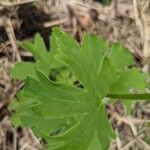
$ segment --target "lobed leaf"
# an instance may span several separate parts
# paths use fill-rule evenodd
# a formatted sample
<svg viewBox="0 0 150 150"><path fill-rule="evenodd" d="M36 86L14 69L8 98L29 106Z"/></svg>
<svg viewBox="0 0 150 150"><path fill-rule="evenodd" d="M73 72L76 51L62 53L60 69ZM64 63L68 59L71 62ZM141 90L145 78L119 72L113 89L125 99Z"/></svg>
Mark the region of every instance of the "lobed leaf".
<svg viewBox="0 0 150 150"><path fill-rule="evenodd" d="M57 50L57 46L55 43L55 39L52 33L51 42L51 47L49 52L46 47L43 39L40 34L36 34L34 40L34 42L25 42L22 44L22 48L32 53L33 57L35 58L35 62L26 62L24 61L18 64L12 69L11 68L11 73L10 73L14 79L24 80L29 75L35 78L36 78L36 72L35 74L36 67L42 72L46 75L48 76L50 72L50 70L54 67L61 67L61 65L57 62L54 60L54 56Z"/></svg>
<svg viewBox="0 0 150 150"><path fill-rule="evenodd" d="M114 44L110 47L107 41L94 35L85 34L81 45L78 43L66 33L62 32L57 28L53 29L52 39L53 43L51 48L53 49L58 48L50 57L49 53L45 50L45 46L41 44L42 40L37 34L35 44L29 43L25 46L31 50L37 60L36 69L36 79L31 74L25 81L25 85L21 92L18 102L13 102L13 107L16 111L14 117L14 121L18 121L18 124L32 127L37 134L48 141L49 149L64 150L105 150L109 149L111 139L115 138L115 134L109 122L103 99L104 97L127 99L149 98L150 94L137 95L131 94L131 90L144 91L146 77L136 68L129 69L128 66L133 63L133 58L126 50L126 49L119 44ZM61 83L55 83L48 79L46 72L53 63L54 58L61 63L69 67L76 79L82 84L83 88L78 88L73 85ZM44 52L35 52L39 47L44 50ZM117 49L119 53L116 53Z"/></svg>

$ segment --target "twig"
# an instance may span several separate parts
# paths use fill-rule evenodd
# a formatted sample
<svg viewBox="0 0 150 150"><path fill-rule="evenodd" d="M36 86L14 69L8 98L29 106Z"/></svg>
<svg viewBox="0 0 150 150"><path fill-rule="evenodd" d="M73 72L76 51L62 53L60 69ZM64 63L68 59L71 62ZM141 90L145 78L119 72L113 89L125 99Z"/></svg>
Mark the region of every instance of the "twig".
<svg viewBox="0 0 150 150"><path fill-rule="evenodd" d="M28 129L29 133L31 134L32 138L33 139L35 144L39 146L38 147L42 149L42 147L38 138L34 135L33 131L29 128Z"/></svg>
<svg viewBox="0 0 150 150"><path fill-rule="evenodd" d="M135 139L131 141L122 148L119 150L128 150L130 147L131 146L137 141Z"/></svg>
<svg viewBox="0 0 150 150"><path fill-rule="evenodd" d="M28 3L30 3L38 1L39 0L23 0L19 2L6 2L4 1L0 2L0 6L1 5L4 7L11 7L21 5Z"/></svg>
<svg viewBox="0 0 150 150"><path fill-rule="evenodd" d="M75 0L70 0L72 1L68 1L68 4L72 5L81 6L84 8L90 8L97 9L99 8L92 5L88 5L90 4L80 2ZM103 7L100 5L99 5L99 6Z"/></svg>
<svg viewBox="0 0 150 150"><path fill-rule="evenodd" d="M118 150L120 150L122 146L121 141L118 135L116 138L116 142Z"/></svg>
<svg viewBox="0 0 150 150"><path fill-rule="evenodd" d="M13 150L17 150L17 136L16 132L14 128L11 129L13 133Z"/></svg>
<svg viewBox="0 0 150 150"><path fill-rule="evenodd" d="M134 11L135 15L136 22L140 30L141 37L142 39L143 49L142 47L143 51L143 59L144 57L143 62L144 65L143 70L145 72L149 72L150 70L150 25L149 27L150 23L150 18L149 20L150 12L150 1L148 0L147 1L141 0L133 0Z"/></svg>
<svg viewBox="0 0 150 150"><path fill-rule="evenodd" d="M145 65L148 65L148 73L150 70L150 0L147 0L144 4L141 9L142 9L142 16L144 27L143 35L144 41L143 53L144 61Z"/></svg>
<svg viewBox="0 0 150 150"><path fill-rule="evenodd" d="M12 26L10 18L5 17L4 21L5 19L5 29L9 39L12 45L13 52L14 54L14 59L16 56L16 60L19 62L21 62L21 60L20 55L19 55L17 46L14 32Z"/></svg>
<svg viewBox="0 0 150 150"><path fill-rule="evenodd" d="M0 110L6 106L15 95L17 90L18 90L18 85L17 87L16 82L12 83L10 88L8 89L7 93L6 93L4 98L0 100Z"/></svg>
<svg viewBox="0 0 150 150"><path fill-rule="evenodd" d="M43 26L46 28L58 25L65 23L69 20L68 16L67 18L57 19L59 20L54 20L49 22L45 22Z"/></svg>
<svg viewBox="0 0 150 150"><path fill-rule="evenodd" d="M132 123L137 124L142 123L140 124L145 123L150 123L150 120L143 120L145 119L141 120L143 119L139 119L128 117L123 116L125 117L123 117L118 114L114 112L110 114L112 115L112 117L117 119L117 120L126 124L129 125L129 122L134 122Z"/></svg>
<svg viewBox="0 0 150 150"><path fill-rule="evenodd" d="M145 148L145 150L150 150L150 146L144 141L140 138L138 136L137 141L139 145L141 143Z"/></svg>
<svg viewBox="0 0 150 150"><path fill-rule="evenodd" d="M137 135L137 131L135 126L133 122L131 122L128 118L128 123L134 136L136 137Z"/></svg>
<svg viewBox="0 0 150 150"><path fill-rule="evenodd" d="M131 140L131 141L125 145L125 146L120 149L121 150L128 150L130 147L131 146L135 144L136 142L137 144L137 138L141 138L139 139L143 138L143 134L140 134L139 136L129 140Z"/></svg>
<svg viewBox="0 0 150 150"><path fill-rule="evenodd" d="M27 143L26 143L19 149L22 150L28 150L26 149L30 150L28 149L33 150L37 150L37 149L31 146Z"/></svg>
<svg viewBox="0 0 150 150"><path fill-rule="evenodd" d="M135 17L136 23L140 30L141 37L142 39L142 43L144 40L143 36L144 30L143 24L142 21L143 23L142 19L141 14L139 9L138 2L137 0L133 0L133 5Z"/></svg>

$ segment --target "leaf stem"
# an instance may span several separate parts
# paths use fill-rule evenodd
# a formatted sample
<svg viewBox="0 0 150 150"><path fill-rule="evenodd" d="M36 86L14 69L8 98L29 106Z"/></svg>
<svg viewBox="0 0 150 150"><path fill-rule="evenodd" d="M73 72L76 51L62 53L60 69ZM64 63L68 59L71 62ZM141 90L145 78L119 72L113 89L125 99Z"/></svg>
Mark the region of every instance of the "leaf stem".
<svg viewBox="0 0 150 150"><path fill-rule="evenodd" d="M150 100L150 94L146 93L142 94L107 94L106 98L107 97L115 99L122 99L135 100Z"/></svg>

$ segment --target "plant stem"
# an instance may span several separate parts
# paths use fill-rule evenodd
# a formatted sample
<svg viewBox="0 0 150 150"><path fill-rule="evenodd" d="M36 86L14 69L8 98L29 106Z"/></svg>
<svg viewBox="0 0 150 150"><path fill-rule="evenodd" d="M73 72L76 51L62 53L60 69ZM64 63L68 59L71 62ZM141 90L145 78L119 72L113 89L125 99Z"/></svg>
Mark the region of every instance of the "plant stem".
<svg viewBox="0 0 150 150"><path fill-rule="evenodd" d="M106 98L107 97L115 99L122 99L135 100L150 100L150 94L107 94Z"/></svg>

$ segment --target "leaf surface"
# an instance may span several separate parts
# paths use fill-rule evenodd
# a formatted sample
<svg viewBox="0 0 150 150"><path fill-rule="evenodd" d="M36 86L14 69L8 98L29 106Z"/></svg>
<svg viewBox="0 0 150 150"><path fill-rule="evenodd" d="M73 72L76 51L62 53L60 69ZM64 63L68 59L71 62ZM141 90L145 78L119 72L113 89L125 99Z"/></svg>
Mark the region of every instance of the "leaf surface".
<svg viewBox="0 0 150 150"><path fill-rule="evenodd" d="M109 123L108 125L108 119L106 113L105 107L103 103L101 102L97 108L93 110L83 117L79 123L74 126L68 131L62 135L51 138L50 142L54 142L61 145L62 146L57 148L55 149L64 150L85 150L89 149L100 150L104 150L109 148L110 140L113 136L114 139L115 135L114 132L113 132L111 127ZM62 145L58 142L64 143Z"/></svg>
<svg viewBox="0 0 150 150"><path fill-rule="evenodd" d="M110 59L113 65L118 69L124 69L124 68L129 66L130 65L134 63L133 57L130 53L122 44L118 43L114 43L113 45L112 43L110 55Z"/></svg>
<svg viewBox="0 0 150 150"><path fill-rule="evenodd" d="M29 74L30 71L30 76L34 77L35 79L37 77L36 72L36 70L35 63L26 62L23 62L19 63L15 65L15 69L12 69L10 73L10 75L13 76L11 77L15 79L24 80Z"/></svg>
<svg viewBox="0 0 150 150"><path fill-rule="evenodd" d="M38 44L41 42L41 38L37 36L35 41L36 45L36 50L39 46L44 52L41 57L41 52L36 53L34 48L34 47L31 43L26 45L32 52L37 54L34 56L38 61L36 65L36 79L31 76L27 77L25 81L25 85L21 92L18 103L14 103L14 107L16 110L16 119L18 116L18 124L32 127L36 133L48 141L49 149L64 150L108 150L110 145L111 139L115 138L115 134L109 122L106 109L103 100L106 97L115 98L132 99L137 97L131 93L130 90L144 90L145 86L145 75L141 74L139 70L133 68L129 70L128 66L133 63L133 57L127 52L125 48L117 44L110 46L107 41L94 35L85 34L81 44L78 43L66 33L62 32L57 28L54 28L52 38L53 44L51 48L54 49L57 47L57 52L52 54L52 58L69 67L72 73L82 86L82 88L77 88L76 86L68 84L52 82L47 76L45 72L48 69L43 65L52 63L50 56L45 50L44 44ZM148 97L148 99L150 95L137 95L141 98ZM44 59L46 58L51 61L50 62ZM121 59L124 57L126 61ZM41 66L40 62L44 62ZM118 49L118 53L116 54L117 49ZM42 70L44 67L46 70Z"/></svg>
<svg viewBox="0 0 150 150"><path fill-rule="evenodd" d="M51 69L55 67L59 67L61 66L55 59L54 61L54 56L57 50L57 46L53 34L50 40L51 46L50 50L48 51L46 47L43 39L40 34L37 33L34 38L34 42L23 42L22 44L22 48L30 52L33 56L35 60L35 62L26 62L24 61L18 64L12 69L11 70L11 74L14 79L24 80L26 77L30 75L32 77L36 78L36 72L35 74L36 68L37 68L46 75L48 76L50 72Z"/></svg>

